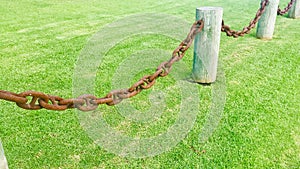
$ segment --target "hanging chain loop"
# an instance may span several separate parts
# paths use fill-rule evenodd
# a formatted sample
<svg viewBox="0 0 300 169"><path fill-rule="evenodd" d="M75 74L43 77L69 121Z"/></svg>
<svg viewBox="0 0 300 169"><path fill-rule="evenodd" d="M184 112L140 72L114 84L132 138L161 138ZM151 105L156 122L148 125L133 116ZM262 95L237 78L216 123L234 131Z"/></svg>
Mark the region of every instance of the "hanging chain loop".
<svg viewBox="0 0 300 169"><path fill-rule="evenodd" d="M82 111L90 111L94 110L101 104L106 104L110 106L116 105L124 100L135 96L144 90L151 88L159 77L164 77L169 74L173 64L174 63L182 59L187 51L191 45L197 33L201 32L204 26L204 20L197 20L192 26L190 31L185 40L181 42L179 46L173 51L172 56L170 60L162 63L158 66L156 70L152 75L148 75L143 77L129 88L128 89L114 90L110 92L103 98L98 98L94 95L86 94L82 95L77 98L69 99L64 99L58 96L54 96L42 93L43 92L29 91L23 92L19 94L7 91L0 90L0 99L8 101L14 102L20 107L24 109L33 110L38 110L43 108L50 110L58 110L60 111L72 108L76 108Z"/></svg>
<svg viewBox="0 0 300 169"><path fill-rule="evenodd" d="M258 21L261 17L269 3L269 0L265 0L261 2L261 6L258 10L256 14L254 19L250 22L248 26L243 28L244 29L240 31L232 30L227 24L226 26L223 19L222 22L222 26L221 31L226 33L227 36L231 36L235 38L237 38L241 36L244 36L245 34L249 34L252 29L254 28Z"/></svg>
<svg viewBox="0 0 300 169"><path fill-rule="evenodd" d="M287 7L285 7L282 11L278 5L277 15L283 15L287 13L292 7L295 2L295 0L292 0L288 3Z"/></svg>

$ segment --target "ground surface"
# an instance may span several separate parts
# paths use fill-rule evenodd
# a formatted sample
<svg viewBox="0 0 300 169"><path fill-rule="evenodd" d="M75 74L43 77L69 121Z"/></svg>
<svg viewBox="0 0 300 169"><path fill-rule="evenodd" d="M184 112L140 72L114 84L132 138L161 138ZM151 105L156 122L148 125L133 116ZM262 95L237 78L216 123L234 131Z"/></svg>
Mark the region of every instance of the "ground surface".
<svg viewBox="0 0 300 169"><path fill-rule="evenodd" d="M220 65L219 72L225 73L226 102L221 120L212 136L206 141L199 144L198 140L211 104L213 86L200 86L193 84L198 88L200 101L196 123L189 134L171 150L157 156L142 159L122 158L101 148L90 139L79 123L77 113L73 110L61 112L43 110L35 111L26 111L9 102L0 101L0 134L10 168L125 168L129 167L144 168L278 168L299 168L300 164L300 76L300 49L299 36L300 20L294 20L281 15L277 20L274 38L270 41L255 39L255 29L250 34L238 39L230 38L222 34L220 50ZM2 0L0 6L0 89L12 91L17 93L28 90L35 90L67 98L74 97L72 93L74 69L81 51L93 35L106 25L129 15L149 12L170 14L193 24L196 6L220 6L224 8L224 20L235 29L242 29L254 16L259 6L259 1L208 0L204 2L187 0L147 1L134 0L128 1L115 0L87 1L80 0L72 1L48 1L28 0L18 1ZM97 96L102 96L111 90L111 79L120 63L137 50L161 48L170 52L179 44L180 40L155 34L141 34L122 41L105 55L97 73ZM166 103L167 107L160 119L150 124L137 124L124 119L116 108L103 106L99 107L106 121L116 129L130 136L149 137L157 135L171 127L178 113L178 92L174 92ZM137 108L143 110L150 103L146 100L151 90L137 97L143 100L134 104ZM172 78L158 79L156 89L163 89L174 83ZM192 64L192 48L183 60L191 71ZM136 79L154 70L149 69L135 74ZM282 8L289 2L285 0L281 2ZM142 63L142 58L138 63Z"/></svg>

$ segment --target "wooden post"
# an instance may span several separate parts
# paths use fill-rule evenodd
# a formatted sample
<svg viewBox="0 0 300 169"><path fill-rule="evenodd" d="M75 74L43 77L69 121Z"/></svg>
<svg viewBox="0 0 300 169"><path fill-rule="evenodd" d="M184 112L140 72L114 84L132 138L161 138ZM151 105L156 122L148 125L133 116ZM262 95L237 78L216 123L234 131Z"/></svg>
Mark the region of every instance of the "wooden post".
<svg viewBox="0 0 300 169"><path fill-rule="evenodd" d="M8 166L6 158L4 154L4 152L1 141L0 139L0 169L8 169Z"/></svg>
<svg viewBox="0 0 300 169"><path fill-rule="evenodd" d="M298 18L300 18L300 0L295 0L295 1L292 7L289 11L288 16L291 18L295 18L293 19Z"/></svg>
<svg viewBox="0 0 300 169"><path fill-rule="evenodd" d="M276 21L278 5L279 5L279 0L269 0L269 5L267 5L265 11L258 22L257 30L256 34L257 38L264 39L272 39L274 31ZM260 1L264 1L266 0L262 0Z"/></svg>
<svg viewBox="0 0 300 169"><path fill-rule="evenodd" d="M194 50L193 73L192 71L193 80L198 83L204 83L206 84L214 82L216 80L219 49L220 43L221 27L223 11L223 8L217 7L202 7L196 9L196 20L203 19L204 21L204 27L201 33L196 36L194 46L195 44Z"/></svg>

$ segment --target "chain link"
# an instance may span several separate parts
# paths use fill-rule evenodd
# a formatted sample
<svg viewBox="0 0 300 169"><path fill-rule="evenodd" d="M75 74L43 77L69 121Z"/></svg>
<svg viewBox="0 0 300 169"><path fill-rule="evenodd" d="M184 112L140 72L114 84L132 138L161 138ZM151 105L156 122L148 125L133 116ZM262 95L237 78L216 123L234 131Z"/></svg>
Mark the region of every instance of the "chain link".
<svg viewBox="0 0 300 169"><path fill-rule="evenodd" d="M116 105L124 100L135 96L144 90L151 88L159 77L164 77L168 75L171 70L173 64L183 58L186 52L192 44L196 34L202 31L204 24L204 20L200 20L195 22L192 26L190 31L185 40L181 42L179 46L173 51L172 56L170 60L162 63L158 66L156 70L152 75L148 75L143 77L129 88L128 89L114 90L108 93L105 97L101 98L97 98L96 96L88 94L82 95L77 98L69 99L64 99L58 96L54 96L45 94L41 92L29 91L23 92L19 94L7 91L0 90L0 99L8 101L14 102L20 107L24 109L33 110L45 109L62 111L67 109L76 108L82 111L90 111L94 110L101 104L106 104L110 106Z"/></svg>
<svg viewBox="0 0 300 169"><path fill-rule="evenodd" d="M287 7L285 7L282 11L278 5L277 15L283 15L287 13L291 8L293 5L295 1L296 0L292 0L288 3Z"/></svg>
<svg viewBox="0 0 300 169"><path fill-rule="evenodd" d="M222 22L222 26L221 31L226 33L228 37L229 36L233 36L235 38L242 36L244 36L246 34L250 33L251 29L253 29L257 23L258 21L261 17L265 10L267 5L269 4L269 0L265 0L261 2L261 6L258 10L256 14L254 19L250 22L248 26L243 28L244 29L240 31L232 30L231 29L227 24L226 26L223 19Z"/></svg>

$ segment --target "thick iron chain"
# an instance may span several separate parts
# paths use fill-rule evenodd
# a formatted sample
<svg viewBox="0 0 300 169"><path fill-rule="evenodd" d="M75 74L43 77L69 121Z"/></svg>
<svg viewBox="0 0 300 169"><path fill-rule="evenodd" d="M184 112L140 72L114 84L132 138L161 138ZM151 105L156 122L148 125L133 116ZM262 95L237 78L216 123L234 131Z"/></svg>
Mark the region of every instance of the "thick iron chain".
<svg viewBox="0 0 300 169"><path fill-rule="evenodd" d="M293 5L295 1L296 0L292 0L288 3L287 7L285 7L282 11L278 5L277 15L283 15L287 13L291 8Z"/></svg>
<svg viewBox="0 0 300 169"><path fill-rule="evenodd" d="M164 77L168 75L172 67L173 63L178 61L182 59L189 48L193 42L194 37L195 38L196 34L202 31L204 24L204 20L200 20L195 22L192 26L190 31L185 40L181 42L179 46L173 51L171 59L168 61L161 63L156 70L152 75L148 75L143 77L129 88L127 89L115 90L108 93L105 97L99 98L93 95L86 94L72 99L64 99L58 96L54 96L42 93L43 92L29 91L23 92L19 94L7 91L0 90L0 99L15 102L19 107L30 110L38 110L44 108L50 110L64 110L72 108L76 108L82 111L90 111L94 110L101 104L106 104L110 106L115 105L119 103L123 100L135 96L145 89L151 88L159 77Z"/></svg>
<svg viewBox="0 0 300 169"><path fill-rule="evenodd" d="M258 10L256 14L254 19L250 22L248 26L243 28L244 29L240 31L232 30L231 29L227 24L226 26L223 19L222 22L222 26L221 31L226 33L228 37L229 36L233 36L235 38L242 36L244 36L246 34L250 33L251 29L253 29L260 18L264 12L266 8L266 7L269 3L269 0L265 0L261 2L261 6Z"/></svg>

